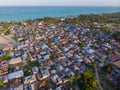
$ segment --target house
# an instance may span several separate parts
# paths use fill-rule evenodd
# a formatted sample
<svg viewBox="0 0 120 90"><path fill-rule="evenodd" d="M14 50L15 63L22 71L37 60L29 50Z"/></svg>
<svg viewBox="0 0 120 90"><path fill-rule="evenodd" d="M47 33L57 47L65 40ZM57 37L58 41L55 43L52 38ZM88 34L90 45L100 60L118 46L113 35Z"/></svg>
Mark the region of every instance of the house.
<svg viewBox="0 0 120 90"><path fill-rule="evenodd" d="M58 56L58 60L62 60L66 59L66 57L63 53L59 53Z"/></svg>
<svg viewBox="0 0 120 90"><path fill-rule="evenodd" d="M112 48L110 44L108 43L104 43L103 46L104 46L111 49Z"/></svg>
<svg viewBox="0 0 120 90"><path fill-rule="evenodd" d="M6 53L4 50L3 52L1 48L0 51L0 57L1 57L7 54Z"/></svg>
<svg viewBox="0 0 120 90"><path fill-rule="evenodd" d="M78 63L83 61L83 60L78 54L74 54L74 56L76 60Z"/></svg>
<svg viewBox="0 0 120 90"><path fill-rule="evenodd" d="M23 79L25 85L28 84L30 84L36 81L36 76L35 75L31 75L26 77Z"/></svg>
<svg viewBox="0 0 120 90"><path fill-rule="evenodd" d="M59 72L63 70L64 69L62 65L58 65L54 68L56 68L57 72Z"/></svg>
<svg viewBox="0 0 120 90"><path fill-rule="evenodd" d="M19 44L21 45L17 45L17 49L21 49L25 47L25 45L23 44Z"/></svg>
<svg viewBox="0 0 120 90"><path fill-rule="evenodd" d="M70 60L67 60L66 62L69 67L72 63Z"/></svg>
<svg viewBox="0 0 120 90"><path fill-rule="evenodd" d="M59 42L59 39L56 37L55 37L51 39L53 40L51 41L55 42Z"/></svg>
<svg viewBox="0 0 120 90"><path fill-rule="evenodd" d="M103 67L105 65L104 62L105 61L99 60L98 61L98 65L99 67Z"/></svg>
<svg viewBox="0 0 120 90"><path fill-rule="evenodd" d="M87 58L85 58L84 61L86 63L91 63L91 61Z"/></svg>
<svg viewBox="0 0 120 90"><path fill-rule="evenodd" d="M37 61L37 58L33 56L33 58L31 55L31 63L33 61Z"/></svg>
<svg viewBox="0 0 120 90"><path fill-rule="evenodd" d="M2 76L0 76L0 82L1 80L5 83L8 83L8 76L6 75Z"/></svg>
<svg viewBox="0 0 120 90"><path fill-rule="evenodd" d="M47 90L49 88L46 87L46 83L47 82L44 81L40 82L38 86L39 88L39 90Z"/></svg>
<svg viewBox="0 0 120 90"><path fill-rule="evenodd" d="M13 50L14 46L10 45L5 47L4 45L4 48L1 50L5 51L9 50Z"/></svg>
<svg viewBox="0 0 120 90"><path fill-rule="evenodd" d="M40 71L43 79L49 77L50 75L48 68L45 66L41 67L40 66Z"/></svg>
<svg viewBox="0 0 120 90"><path fill-rule="evenodd" d="M54 90L68 90L63 86L60 86L56 87L56 89Z"/></svg>
<svg viewBox="0 0 120 90"><path fill-rule="evenodd" d="M65 47L62 47L62 50L65 52L67 52L69 49Z"/></svg>
<svg viewBox="0 0 120 90"><path fill-rule="evenodd" d="M44 43L39 43L39 47L42 49L48 48L48 46Z"/></svg>
<svg viewBox="0 0 120 90"><path fill-rule="evenodd" d="M94 50L89 48L89 47L86 46L82 48L88 53L94 53L95 51Z"/></svg>
<svg viewBox="0 0 120 90"><path fill-rule="evenodd" d="M120 69L120 60L113 62L113 65L119 69Z"/></svg>
<svg viewBox="0 0 120 90"><path fill-rule="evenodd" d="M52 75L50 78L54 83L58 84L62 83L62 79L56 74Z"/></svg>
<svg viewBox="0 0 120 90"><path fill-rule="evenodd" d="M77 29L72 25L65 25L64 28L65 31L69 30L73 31Z"/></svg>
<svg viewBox="0 0 120 90"><path fill-rule="evenodd" d="M45 55L44 54L43 59L46 60L50 59L49 55Z"/></svg>
<svg viewBox="0 0 120 90"><path fill-rule="evenodd" d="M3 75L8 73L8 68L9 64L8 66L8 61L4 60L5 61L0 62L0 75Z"/></svg>
<svg viewBox="0 0 120 90"><path fill-rule="evenodd" d="M68 58L73 56L73 54L69 52L65 53L65 54Z"/></svg>
<svg viewBox="0 0 120 90"><path fill-rule="evenodd" d="M11 73L8 74L8 80L11 80L16 78L20 78L24 76L23 70L19 70L21 71L18 71Z"/></svg>
<svg viewBox="0 0 120 90"><path fill-rule="evenodd" d="M12 65L22 63L22 61L21 57L15 57L17 58L13 58L9 60L9 64Z"/></svg>
<svg viewBox="0 0 120 90"><path fill-rule="evenodd" d="M118 58L116 55L112 54L108 56L108 58L110 62L113 62L119 59Z"/></svg>
<svg viewBox="0 0 120 90"><path fill-rule="evenodd" d="M17 51L14 51L15 56L20 56L21 55L21 51L19 50L15 50Z"/></svg>
<svg viewBox="0 0 120 90"><path fill-rule="evenodd" d="M80 68L81 72L85 71L87 67L85 66L87 65L84 65L80 66Z"/></svg>
<svg viewBox="0 0 120 90"><path fill-rule="evenodd" d="M73 71L69 68L64 68L63 70L66 74L66 75L70 76L71 75L75 75Z"/></svg>
<svg viewBox="0 0 120 90"><path fill-rule="evenodd" d="M42 80L43 79L41 74L39 73L37 73L36 76L38 80Z"/></svg>
<svg viewBox="0 0 120 90"><path fill-rule="evenodd" d="M36 67L32 67L32 70L33 74L37 74L39 71L38 67L34 66Z"/></svg>
<svg viewBox="0 0 120 90"><path fill-rule="evenodd" d="M23 84L19 84L8 88L8 90L25 90L23 88Z"/></svg>
<svg viewBox="0 0 120 90"><path fill-rule="evenodd" d="M78 66L74 65L72 67L75 73L76 72L80 70L80 68Z"/></svg>
<svg viewBox="0 0 120 90"><path fill-rule="evenodd" d="M27 53L23 53L21 57L22 57L23 60L27 58Z"/></svg>
<svg viewBox="0 0 120 90"><path fill-rule="evenodd" d="M56 74L53 75L49 78L55 83L57 83L57 78L60 77Z"/></svg>

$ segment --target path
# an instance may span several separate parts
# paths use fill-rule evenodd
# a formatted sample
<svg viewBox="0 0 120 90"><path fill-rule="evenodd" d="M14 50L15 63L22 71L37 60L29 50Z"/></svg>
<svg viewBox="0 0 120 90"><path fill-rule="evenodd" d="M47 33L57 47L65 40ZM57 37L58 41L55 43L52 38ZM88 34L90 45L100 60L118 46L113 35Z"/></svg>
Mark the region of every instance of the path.
<svg viewBox="0 0 120 90"><path fill-rule="evenodd" d="M100 83L98 72L98 67L97 65L95 69L96 77L98 82L98 86L99 90L103 90Z"/></svg>

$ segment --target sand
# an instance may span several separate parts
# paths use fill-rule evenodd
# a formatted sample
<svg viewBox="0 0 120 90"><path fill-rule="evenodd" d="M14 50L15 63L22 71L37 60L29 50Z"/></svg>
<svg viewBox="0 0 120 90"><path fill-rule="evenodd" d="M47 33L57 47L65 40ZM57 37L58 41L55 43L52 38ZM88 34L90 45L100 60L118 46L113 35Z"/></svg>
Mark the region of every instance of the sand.
<svg viewBox="0 0 120 90"><path fill-rule="evenodd" d="M15 46L16 44L16 42L11 38L12 36L11 35L5 36L1 36L0 34L0 49L1 49L7 46L12 46L10 45Z"/></svg>

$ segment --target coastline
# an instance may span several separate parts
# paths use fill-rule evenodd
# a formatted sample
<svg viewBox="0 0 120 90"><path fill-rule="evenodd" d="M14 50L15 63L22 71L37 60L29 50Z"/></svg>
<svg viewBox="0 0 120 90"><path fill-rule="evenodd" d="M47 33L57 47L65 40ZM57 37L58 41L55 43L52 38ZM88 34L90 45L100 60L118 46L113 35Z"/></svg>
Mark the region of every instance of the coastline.
<svg viewBox="0 0 120 90"><path fill-rule="evenodd" d="M69 16L76 16L84 14L95 14L110 13L120 12L120 7L113 7L113 6L111 7L107 6L109 7L93 6L4 6L2 7L1 5L0 10L1 10L0 15L1 16L0 21L0 22L4 21L2 22L18 21L25 21L31 19L31 20L40 18L49 17L63 17L67 18Z"/></svg>

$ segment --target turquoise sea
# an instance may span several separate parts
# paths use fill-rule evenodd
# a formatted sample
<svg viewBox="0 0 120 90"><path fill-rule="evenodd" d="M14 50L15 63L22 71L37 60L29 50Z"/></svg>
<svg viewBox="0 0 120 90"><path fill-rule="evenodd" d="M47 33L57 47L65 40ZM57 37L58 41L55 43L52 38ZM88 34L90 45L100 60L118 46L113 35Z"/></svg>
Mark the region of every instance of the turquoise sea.
<svg viewBox="0 0 120 90"><path fill-rule="evenodd" d="M29 6L23 6L25 7L21 6L17 7L17 6L12 7L8 6L8 7L3 6L5 7L0 6L0 21L13 21L13 20L17 21L21 21L31 19L42 18L46 16L55 17L60 17L75 16L82 14L94 14L107 13L120 12L120 7L96 7L80 6L75 6L77 7L69 6L58 6L60 7L54 6L31 6L27 7Z"/></svg>

